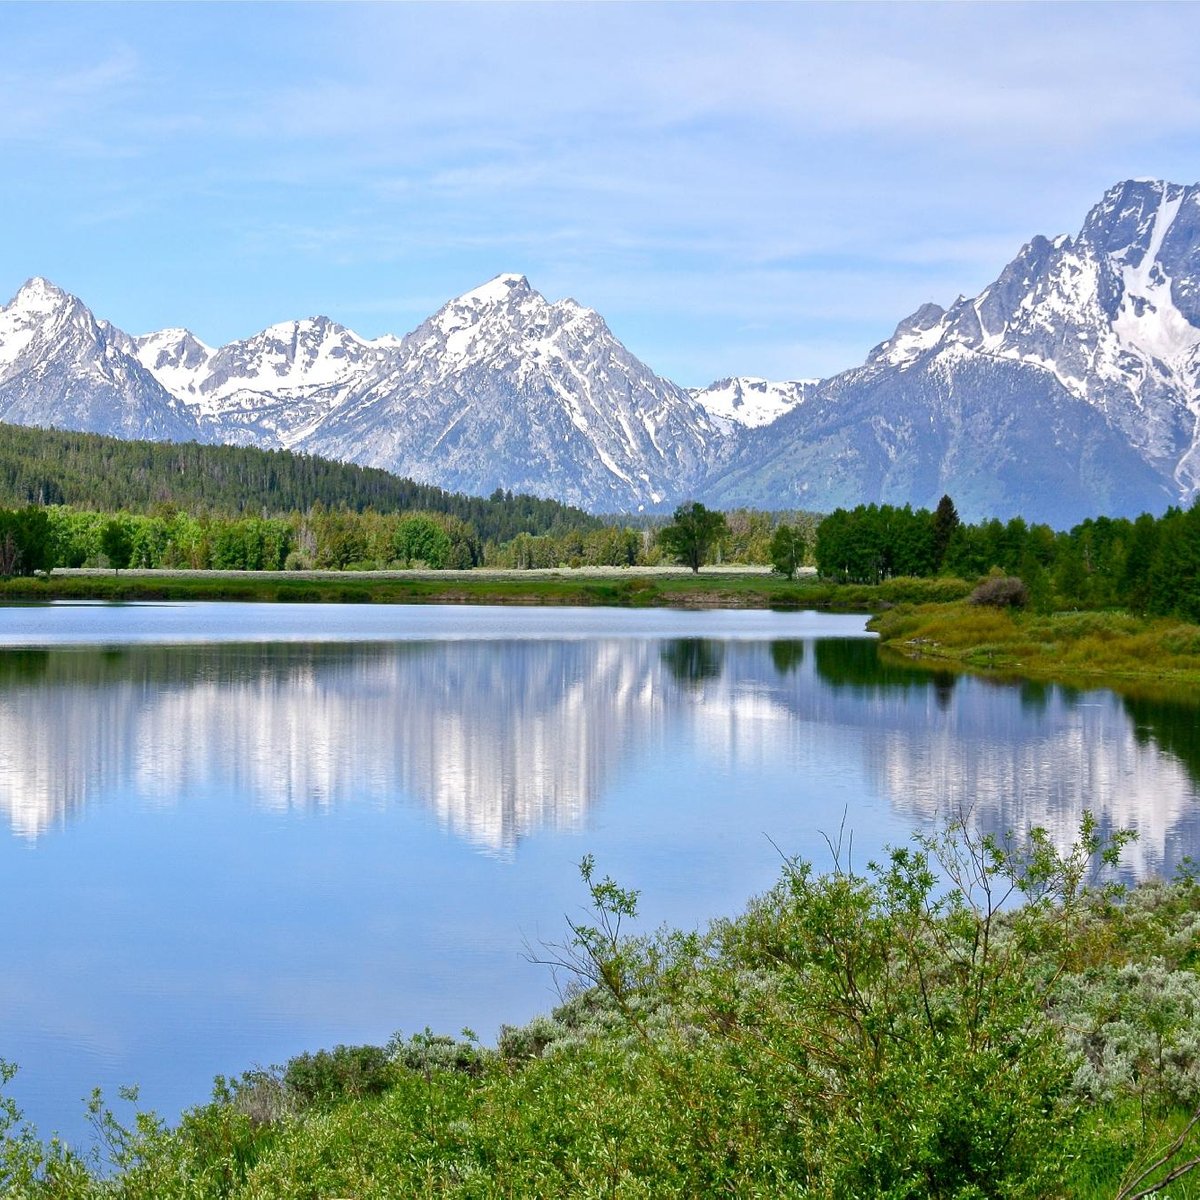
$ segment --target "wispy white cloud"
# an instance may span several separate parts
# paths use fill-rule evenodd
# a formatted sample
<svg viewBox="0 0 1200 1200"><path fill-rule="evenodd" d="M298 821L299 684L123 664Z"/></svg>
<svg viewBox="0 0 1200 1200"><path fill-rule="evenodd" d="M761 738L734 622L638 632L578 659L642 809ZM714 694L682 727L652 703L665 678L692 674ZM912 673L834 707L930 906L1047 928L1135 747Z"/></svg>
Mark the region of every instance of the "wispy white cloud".
<svg viewBox="0 0 1200 1200"><path fill-rule="evenodd" d="M120 44L81 63L47 71L43 65L20 61L18 56L8 55L0 74L0 140L24 140L52 136L87 146L89 140L79 134L80 125L109 110L127 95L137 75L139 57L129 45Z"/></svg>
<svg viewBox="0 0 1200 1200"><path fill-rule="evenodd" d="M653 366L701 383L708 373L823 373L855 361L919 303L979 290L1033 233L1073 232L1104 186L1128 174L1194 174L1200 85L1192 60L1200 35L1200 5L791 5L753 4L457 5L22 6L0 53L0 142L9 150L10 183L0 217L21 222L23 245L0 247L0 271L19 277L64 263L85 278L113 278L112 299L135 310L129 324L192 323L211 340L287 314L291 297L341 297L381 332L417 315L405 297L444 298L501 270L524 270L538 287L594 305ZM175 288L183 311L149 313L148 300ZM152 270L158 291L138 287L139 275Z"/></svg>

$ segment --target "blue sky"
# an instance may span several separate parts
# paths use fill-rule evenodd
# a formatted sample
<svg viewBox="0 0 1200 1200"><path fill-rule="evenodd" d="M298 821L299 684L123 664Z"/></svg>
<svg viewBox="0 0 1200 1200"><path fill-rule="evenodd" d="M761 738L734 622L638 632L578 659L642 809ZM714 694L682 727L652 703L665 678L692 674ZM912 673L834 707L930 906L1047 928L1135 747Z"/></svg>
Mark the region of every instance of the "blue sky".
<svg viewBox="0 0 1200 1200"><path fill-rule="evenodd" d="M1200 5L448 4L0 5L1 294L11 295L30 274L49 276L130 333L183 324L212 344L247 335L274 321L324 312L367 336L407 332L446 300L502 271L521 271L551 300L568 295L602 312L617 335L657 371L690 386L729 374L824 375L855 364L919 303L978 292L1033 233L1074 232L1108 185L1131 175L1200 180Z"/></svg>

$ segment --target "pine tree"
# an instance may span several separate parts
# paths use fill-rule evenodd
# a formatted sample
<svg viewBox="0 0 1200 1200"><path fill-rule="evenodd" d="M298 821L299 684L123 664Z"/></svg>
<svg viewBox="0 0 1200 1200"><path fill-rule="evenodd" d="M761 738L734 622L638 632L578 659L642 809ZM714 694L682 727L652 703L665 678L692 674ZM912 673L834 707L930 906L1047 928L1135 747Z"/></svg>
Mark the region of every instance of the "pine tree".
<svg viewBox="0 0 1200 1200"><path fill-rule="evenodd" d="M941 568L952 536L961 523L952 499L948 494L943 494L932 517L933 541L933 569L935 573Z"/></svg>

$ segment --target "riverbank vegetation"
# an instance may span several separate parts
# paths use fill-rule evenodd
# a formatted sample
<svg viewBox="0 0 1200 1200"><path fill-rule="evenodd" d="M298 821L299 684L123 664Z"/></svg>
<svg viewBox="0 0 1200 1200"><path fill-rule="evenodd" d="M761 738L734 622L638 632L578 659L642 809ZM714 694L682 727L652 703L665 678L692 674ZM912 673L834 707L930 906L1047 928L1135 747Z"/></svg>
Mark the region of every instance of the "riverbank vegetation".
<svg viewBox="0 0 1200 1200"><path fill-rule="evenodd" d="M892 580L876 586L838 585L808 577L794 583L763 570L712 569L693 574L685 569L648 571L603 569L568 569L545 571L266 572L104 571L0 579L0 602L101 601L237 601L327 603L410 603L774 609L785 611L813 610L850 613L873 612L890 605L962 599L971 586L959 580Z"/></svg>
<svg viewBox="0 0 1200 1200"><path fill-rule="evenodd" d="M1134 520L1103 517L1086 520L1065 533L1017 518L968 524L960 522L949 497L944 497L936 512L884 505L863 505L851 510L838 509L819 523L814 554L819 574L828 579L867 584L901 576L925 578L941 575L976 580L994 570L1024 582L1028 607L1040 612L1122 609L1131 613L1174 617L1200 623L1200 500L1185 511L1174 507L1158 518L1146 513Z"/></svg>
<svg viewBox="0 0 1200 1200"><path fill-rule="evenodd" d="M1200 1144L1200 890L1192 873L1124 890L1107 878L1128 835L1103 837L1090 815L1068 850L1038 829L1022 840L982 836L962 820L862 868L838 848L829 870L787 860L777 885L738 916L703 931L630 934L638 897L582 863L591 909L567 927L565 940L534 953L560 973L562 1004L524 1027L503 1029L495 1047L426 1031L379 1047L339 1047L217 1083L213 1098L170 1128L146 1113L125 1124L97 1097L91 1110L111 1174L70 1148L38 1141L9 1103L0 1112L0 1190L10 1196L137 1200L437 1196L708 1196L1047 1198L1193 1197Z"/></svg>
<svg viewBox="0 0 1200 1200"><path fill-rule="evenodd" d="M1001 674L1045 677L1080 682L1099 679L1136 678L1200 684L1200 626L1171 618L1150 618L1114 611L1041 613L960 603L953 604L904 606L875 615L869 626L879 634L884 649L907 657Z"/></svg>

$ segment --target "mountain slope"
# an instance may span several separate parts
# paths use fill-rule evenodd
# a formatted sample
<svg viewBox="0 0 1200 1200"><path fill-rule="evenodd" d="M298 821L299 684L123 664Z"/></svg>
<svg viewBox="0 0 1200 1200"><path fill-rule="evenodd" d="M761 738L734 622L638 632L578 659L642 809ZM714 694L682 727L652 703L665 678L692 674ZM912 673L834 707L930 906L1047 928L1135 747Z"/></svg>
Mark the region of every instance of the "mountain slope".
<svg viewBox="0 0 1200 1200"><path fill-rule="evenodd" d="M744 441L730 466L710 481L709 496L720 503L755 503L773 495L816 508L875 499L931 505L948 490L969 518L1014 513L1062 524L1101 512L1132 513L1191 498L1200 488L1200 187L1132 180L1113 187L1088 215L1078 237L1034 238L979 297L958 299L948 310L927 304L899 325L894 335L872 352L864 366L824 381L803 405Z"/></svg>
<svg viewBox="0 0 1200 1200"><path fill-rule="evenodd" d="M902 374L872 365L834 378L801 409L745 440L734 464L714 481L707 493L715 504L805 508L820 511L868 502L935 506L942 493L951 493L964 519L1014 515L1066 527L1090 515L1162 511L1174 498L1166 480L1086 404L1072 397L1045 370L963 354L927 361Z"/></svg>
<svg viewBox="0 0 1200 1200"><path fill-rule="evenodd" d="M199 427L185 405L168 392L129 351L129 338L105 322L97 320L81 301L43 279L34 277L25 283L9 305L0 310L0 420L27 425L42 425L109 433L124 437L184 441L199 436Z"/></svg>
<svg viewBox="0 0 1200 1200"><path fill-rule="evenodd" d="M551 305L520 275L503 275L449 303L405 339L388 366L297 445L333 458L350 458L449 487L484 494L499 486L549 495L599 511L614 511L655 504L697 485L730 438L728 424L712 416L683 389L655 375L623 347L597 313L566 299Z"/></svg>

